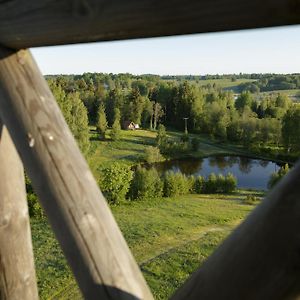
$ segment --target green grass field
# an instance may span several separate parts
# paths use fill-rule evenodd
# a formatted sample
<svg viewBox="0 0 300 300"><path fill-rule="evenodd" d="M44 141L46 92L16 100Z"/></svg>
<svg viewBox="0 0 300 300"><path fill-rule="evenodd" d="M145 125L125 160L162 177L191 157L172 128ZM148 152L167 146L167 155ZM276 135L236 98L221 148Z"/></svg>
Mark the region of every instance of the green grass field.
<svg viewBox="0 0 300 300"><path fill-rule="evenodd" d="M240 191L231 195L189 195L170 199L166 198L149 201L136 202L125 205L112 207L113 213L136 259L139 264L148 283L156 299L167 299L204 260L231 231L235 226L241 222L254 206L243 204L243 200L247 195L255 192ZM32 219L32 225L33 243L34 247L38 280L41 299L81 299L80 293L58 245L48 225L45 220Z"/></svg>
<svg viewBox="0 0 300 300"><path fill-rule="evenodd" d="M205 259L217 246L246 216L253 209L254 205L247 205L243 202L247 195L254 194L260 198L264 195L253 191L238 191L234 194L226 195L213 194L209 195L188 195L175 198L164 198L153 200L122 203L122 205L111 207L113 213L156 299L167 299ZM46 220L33 218L31 221L33 242L40 295L41 299L83 299L56 240ZM117 160L128 165L133 165L143 161L144 152L147 147L155 144L156 132L143 130L133 131L122 131L122 139L113 143L109 138L105 141L100 141L93 127L91 130L91 146L88 157L89 164L96 178L99 176L99 166L107 164ZM197 136L200 140L199 151L191 153L194 157L200 157L217 154L237 154L237 150L229 150L225 147L209 141L206 137ZM169 137L178 138L182 133L180 132L168 132Z"/></svg>

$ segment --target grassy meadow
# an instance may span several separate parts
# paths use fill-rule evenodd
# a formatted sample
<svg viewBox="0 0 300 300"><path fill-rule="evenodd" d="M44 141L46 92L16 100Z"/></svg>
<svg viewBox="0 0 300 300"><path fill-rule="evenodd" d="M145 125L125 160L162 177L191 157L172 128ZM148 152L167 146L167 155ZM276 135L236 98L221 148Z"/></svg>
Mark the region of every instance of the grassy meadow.
<svg viewBox="0 0 300 300"><path fill-rule="evenodd" d="M254 195L260 198L264 195L254 191L240 191L227 195L218 194L198 195L193 194L172 198L164 198L123 203L118 206L111 206L112 211L156 299L168 299L172 294L211 253L219 244L251 211L255 205L246 204L246 195ZM82 299L73 277L46 219L32 218L31 223L39 290L41 299ZM155 144L156 133L144 130L132 131L122 131L122 138L118 141L111 141L108 136L106 141L99 140L94 128L91 128L91 145L88 157L89 164L96 178L99 178L99 166L107 164L117 160L128 165L134 165L143 160L145 148ZM208 142L204 137L200 137L199 150L192 154L199 157L217 154L236 154L235 150L229 150L216 144ZM175 132L170 132L169 137L176 137L181 133Z"/></svg>
<svg viewBox="0 0 300 300"><path fill-rule="evenodd" d="M148 283L156 299L167 299L205 259L230 232L238 224L244 219L254 206L245 204L244 200L248 194L258 194L250 191L240 191L231 195L189 195L176 198L167 198L130 203L126 205L112 207L112 211L136 259L139 264ZM41 299L82 299L74 279L68 267L58 244L45 219L32 219L32 225L33 243L35 252L36 266Z"/></svg>

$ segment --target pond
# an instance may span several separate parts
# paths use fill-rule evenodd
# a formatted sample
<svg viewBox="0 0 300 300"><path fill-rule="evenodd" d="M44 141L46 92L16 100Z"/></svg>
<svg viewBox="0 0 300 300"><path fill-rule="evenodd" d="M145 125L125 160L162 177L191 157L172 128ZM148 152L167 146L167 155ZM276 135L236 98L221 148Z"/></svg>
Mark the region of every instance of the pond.
<svg viewBox="0 0 300 300"><path fill-rule="evenodd" d="M167 161L159 163L152 164L158 171L161 174L167 171L171 170L175 172L180 172L186 175L200 175L206 177L211 173L227 175L230 172L238 179L238 188L266 190L268 182L272 173L276 171L280 168L280 165L274 162L265 160L255 159L239 156L216 156L200 159L184 159Z"/></svg>

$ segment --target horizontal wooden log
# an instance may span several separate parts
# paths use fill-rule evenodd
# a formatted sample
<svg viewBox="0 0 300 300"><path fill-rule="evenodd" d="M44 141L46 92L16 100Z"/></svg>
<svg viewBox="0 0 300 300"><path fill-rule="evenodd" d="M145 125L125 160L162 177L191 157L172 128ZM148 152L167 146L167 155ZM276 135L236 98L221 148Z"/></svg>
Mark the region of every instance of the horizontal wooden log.
<svg viewBox="0 0 300 300"><path fill-rule="evenodd" d="M0 49L0 116L7 126L46 213L78 282L80 288L86 299L152 299L151 293L112 215L110 210L79 149L46 82L35 63L29 51L25 50L14 53Z"/></svg>
<svg viewBox="0 0 300 300"><path fill-rule="evenodd" d="M243 29L295 24L300 24L300 0L253 0L249 1L233 0L191 0L187 1L177 0L98 0L76 0L72 1L66 0L8 0L0 2L0 45L16 49L39 46L125 39L163 36L196 33Z"/></svg>
<svg viewBox="0 0 300 300"><path fill-rule="evenodd" d="M268 299L277 300L292 300L300 299L300 169L299 162L290 173L284 179L251 214L233 233L208 259L199 270L195 272L185 284L171 299L176 300L194 300L198 299L209 300L221 299L236 300L264 300Z"/></svg>
<svg viewBox="0 0 300 300"><path fill-rule="evenodd" d="M32 246L28 211L26 197L24 174L23 166L13 143L5 126L2 126L0 121L0 221L0 300L34 300L38 299L38 295L35 272Z"/></svg>

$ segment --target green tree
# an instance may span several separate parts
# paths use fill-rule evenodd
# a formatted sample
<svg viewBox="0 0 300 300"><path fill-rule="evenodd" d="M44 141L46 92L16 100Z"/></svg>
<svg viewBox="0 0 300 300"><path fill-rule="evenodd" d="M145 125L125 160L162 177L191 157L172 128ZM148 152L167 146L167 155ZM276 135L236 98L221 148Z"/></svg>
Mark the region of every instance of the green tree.
<svg viewBox="0 0 300 300"><path fill-rule="evenodd" d="M65 101L69 103L71 108L70 112L70 116L69 126L78 144L81 151L86 154L89 148L90 143L89 142L89 133L88 120L87 111L84 105L79 96L78 92L70 93L66 95Z"/></svg>
<svg viewBox="0 0 300 300"><path fill-rule="evenodd" d="M251 93L248 91L244 91L246 92L242 92L238 98L236 99L235 106L239 111L243 111L246 106L251 107L252 105L253 99Z"/></svg>
<svg viewBox="0 0 300 300"><path fill-rule="evenodd" d="M101 174L99 183L101 190L109 203L117 204L125 199L127 193L128 193L133 176L133 172L128 165L126 166L119 163L114 163L109 166L101 168Z"/></svg>
<svg viewBox="0 0 300 300"><path fill-rule="evenodd" d="M159 124L156 138L156 143L158 147L160 147L164 145L167 141L167 135L165 126L163 124Z"/></svg>
<svg viewBox="0 0 300 300"><path fill-rule="evenodd" d="M281 167L278 171L279 172L272 173L272 174L268 183L268 187L271 188L275 186L289 171L289 167L288 164L285 164L285 165Z"/></svg>
<svg viewBox="0 0 300 300"><path fill-rule="evenodd" d="M103 139L105 139L105 137L107 129L107 121L106 116L105 109L103 104L102 103L99 107L98 114L97 126L97 130Z"/></svg>
<svg viewBox="0 0 300 300"><path fill-rule="evenodd" d="M120 110L117 108L115 108L114 115L114 121L112 127L111 136L112 140L114 140L115 141L120 139L121 131L120 118L121 120Z"/></svg>
<svg viewBox="0 0 300 300"><path fill-rule="evenodd" d="M284 145L288 152L293 151L299 151L300 149L300 108L295 106L294 106L290 109L289 109L283 118L282 123L282 137Z"/></svg>
<svg viewBox="0 0 300 300"><path fill-rule="evenodd" d="M162 196L163 188L163 182L160 177L156 169L152 168L150 170L140 167L139 166L135 172L132 182L130 190L130 192L132 199L137 199L139 200L144 199L148 200L149 199L158 198Z"/></svg>

